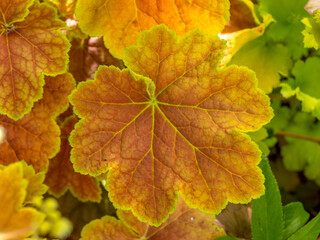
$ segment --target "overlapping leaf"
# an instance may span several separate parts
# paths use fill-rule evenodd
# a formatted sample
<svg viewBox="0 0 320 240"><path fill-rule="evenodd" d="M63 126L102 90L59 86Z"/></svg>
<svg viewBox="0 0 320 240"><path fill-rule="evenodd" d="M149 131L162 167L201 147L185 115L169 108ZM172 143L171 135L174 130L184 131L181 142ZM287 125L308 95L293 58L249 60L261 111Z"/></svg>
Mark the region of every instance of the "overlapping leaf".
<svg viewBox="0 0 320 240"><path fill-rule="evenodd" d="M64 72L66 69L68 59L67 54L70 45L60 29L65 26L63 22L57 19L55 10L49 6L35 1L31 7L30 5L33 1L29 0L25 1L17 0L2 0L0 4L0 89L0 113L5 114L11 118L17 120L21 118L32 109L33 102L41 98L42 94L42 86L44 85L43 74L54 75Z"/></svg>
<svg viewBox="0 0 320 240"><path fill-rule="evenodd" d="M73 36L70 33L71 37L71 44L72 44L69 55L70 55L69 71L72 73L76 81L77 82L84 81L88 79L93 79L95 71L98 69L99 65L112 65L120 68L124 67L121 61L113 57L105 47L104 43L102 38L82 38L79 36Z"/></svg>
<svg viewBox="0 0 320 240"><path fill-rule="evenodd" d="M176 211L168 218L168 220L158 227L154 227L150 226L146 223L142 223L129 211L118 210L117 214L119 218L119 220L113 217L106 216L101 219L95 220L84 227L81 234L82 240L124 240L145 239L160 240L164 239L177 240L183 239L194 240L200 239L205 240L210 240L225 234L223 229L214 224L214 216L210 214L200 212L199 210L189 208L180 198Z"/></svg>
<svg viewBox="0 0 320 240"><path fill-rule="evenodd" d="M208 1L196 0L191 1L185 0L158 0L154 1L142 0L114 0L110 1L104 0L98 0L94 1L88 0L78 0L76 8L76 16L83 31L91 36L103 36L106 46L115 57L122 58L124 48L135 44L142 30L146 30L155 25L163 23L176 32L179 37L193 29L200 29L209 34L216 34L220 32L229 19L229 0L206 0Z"/></svg>
<svg viewBox="0 0 320 240"><path fill-rule="evenodd" d="M260 6L260 13L265 14L270 13L275 20L268 30L267 35L276 42L282 42L289 48L292 55L294 59L299 59L303 54L304 56L307 52L303 45L303 37L301 33L304 27L301 21L304 18L309 16L308 12L304 8L308 1L309 0L293 0L289 1L285 0L259 0Z"/></svg>
<svg viewBox="0 0 320 240"><path fill-rule="evenodd" d="M248 137L237 131L253 131L270 120L272 113L267 96L256 88L255 74L246 68L232 66L228 68L217 70L225 45L224 41L216 37L209 37L199 31L193 31L178 41L173 31L169 31L163 24L142 33L137 45L126 49L125 63L131 71L127 69L122 71L112 67L101 67L95 75L95 80L79 84L77 90L73 92L70 99L77 113L82 119L71 134L70 141L73 148L71 155L75 170L86 174L97 175L108 170L107 187L109 195L115 206L124 209L130 209L140 220L148 222L153 225L160 225L175 208L178 190L188 205L199 208L204 211L217 213L226 205L227 201L244 203L261 195L264 191L262 174L257 165L260 160L260 152Z"/></svg>
<svg viewBox="0 0 320 240"><path fill-rule="evenodd" d="M313 16L308 18L305 18L301 21L305 24L305 28L302 32L302 33L304 36L304 46L310 48L314 47L317 51L319 49L320 45L320 11L317 11Z"/></svg>
<svg viewBox="0 0 320 240"><path fill-rule="evenodd" d="M73 129L75 123L79 120L74 116L70 116L61 126L61 144L60 151L54 158L50 159L49 163L49 167L48 171L46 175L46 179L45 183L50 187L50 192L55 195L60 196L66 192L69 189L75 196L84 201L100 201L101 198L100 193L101 191L98 183L96 179L90 176L81 174L74 172L73 166L70 160L70 155L71 147L69 143L68 138L70 133Z"/></svg>
<svg viewBox="0 0 320 240"><path fill-rule="evenodd" d="M0 115L0 124L6 131L6 141L0 145L0 164L8 165L13 162L24 160L29 164L32 164L34 168L37 172L46 169L48 164L48 159L53 157L58 153L60 145L60 131L58 126L54 119L62 112L65 111L69 104L67 97L75 86L74 80L70 74L65 74L54 77L46 77L46 83L44 90L43 99L37 102L31 112L18 121L13 120L4 115Z"/></svg>
<svg viewBox="0 0 320 240"><path fill-rule="evenodd" d="M290 171L304 171L305 176L309 179L316 181L317 184L320 185L320 172L319 168L320 160L320 146L318 143L310 141L297 138L285 137L288 143L282 147L281 152L286 169ZM314 118L307 114L302 112L297 113L293 119L283 130L296 134L304 136L318 138L320 134L320 123L314 123Z"/></svg>
<svg viewBox="0 0 320 240"><path fill-rule="evenodd" d="M53 5L57 9L61 19L73 19L77 0L44 0L47 2Z"/></svg>
<svg viewBox="0 0 320 240"><path fill-rule="evenodd" d="M310 112L320 120L320 83L319 79L320 77L320 73L318 70L320 66L320 58L316 57L309 57L305 62L301 61L297 61L291 73L295 76L295 79L290 79L286 82L281 84L282 88L281 92L283 96L287 98L295 95L302 103L302 111Z"/></svg>
<svg viewBox="0 0 320 240"><path fill-rule="evenodd" d="M228 33L237 31L242 30L248 28L253 28L257 26L256 19L254 15L254 5L251 1L245 0L230 0L230 20L223 30L223 33Z"/></svg>
<svg viewBox="0 0 320 240"><path fill-rule="evenodd" d="M34 209L27 207L23 207L23 203L25 202L27 196L30 196L28 192L30 183L24 176L24 168L21 163L17 163L0 169L0 180L1 184L0 191L0 238L3 239L23 239L27 236L34 232L35 230L44 219L44 215Z"/></svg>
<svg viewBox="0 0 320 240"><path fill-rule="evenodd" d="M258 86L262 89L267 93L271 92L273 88L278 86L280 82L280 74L287 76L292 65L291 55L287 47L281 44L269 44L265 36L263 36L248 43L241 48L234 56L231 60L229 64L236 64L246 66L252 69L256 72L258 80Z"/></svg>

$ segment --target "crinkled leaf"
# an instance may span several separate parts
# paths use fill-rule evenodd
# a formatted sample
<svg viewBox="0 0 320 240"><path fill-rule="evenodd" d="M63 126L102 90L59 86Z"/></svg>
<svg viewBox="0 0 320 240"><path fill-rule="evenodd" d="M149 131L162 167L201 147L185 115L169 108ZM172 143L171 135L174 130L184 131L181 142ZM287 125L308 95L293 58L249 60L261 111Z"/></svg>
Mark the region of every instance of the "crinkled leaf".
<svg viewBox="0 0 320 240"><path fill-rule="evenodd" d="M281 44L269 44L263 36L248 43L241 48L234 56L231 60L229 64L234 64L246 66L255 71L257 75L258 81L258 86L267 93L271 92L273 87L277 87L280 82L280 73L285 76L287 76L288 72L292 65L289 49Z"/></svg>
<svg viewBox="0 0 320 240"><path fill-rule="evenodd" d="M320 11L317 11L314 16L308 18L304 18L302 21L303 24L304 22L305 28L302 32L302 33L304 36L304 46L308 48L312 48L312 47L318 50L320 46Z"/></svg>
<svg viewBox="0 0 320 240"><path fill-rule="evenodd" d="M107 187L110 198L117 208L131 209L138 218L153 225L160 225L175 208L178 190L189 206L200 208L204 211L217 213L226 205L227 201L246 203L251 199L259 197L264 191L263 176L257 165L260 160L260 151L250 139L238 131L253 131L269 121L272 115L268 97L256 88L255 74L246 68L234 66L217 70L224 48L224 42L216 37L210 37L198 31L193 31L177 41L175 34L164 25L160 25L142 33L137 45L126 49L125 63L131 71L127 69L122 71L112 67L101 67L95 75L95 80L80 83L70 98L77 114L82 118L71 134L70 141L73 148L71 155L75 170L93 175L101 174L108 170Z"/></svg>
<svg viewBox="0 0 320 240"><path fill-rule="evenodd" d="M283 240L286 240L307 222L309 218L309 213L305 211L303 206L301 202L293 202L289 204L288 204L284 207L283 208L283 219L284 227L283 236Z"/></svg>
<svg viewBox="0 0 320 240"><path fill-rule="evenodd" d="M214 216L210 214L200 212L199 210L189 208L182 200L180 200L176 210L173 214L169 216L168 220L158 227L154 227L150 226L146 223L142 223L129 211L118 210L117 214L119 218L119 220L113 217L106 216L101 219L95 220L84 227L81 234L82 240L88 240L92 239L103 240L124 240L145 239L160 240L165 239L176 240L180 239L197 240L197 239L208 240L214 239L225 234L223 229L214 224Z"/></svg>
<svg viewBox="0 0 320 240"><path fill-rule="evenodd" d="M200 29L209 34L216 34L220 32L229 19L229 0L195 0L191 1L185 0L157 0L153 1L143 0L113 0L109 1L105 0L98 0L94 1L88 0L78 0L76 8L76 16L83 31L91 36L103 36L106 46L115 57L119 58L123 58L123 48L136 44L141 31L146 30L155 25L162 24L166 24L169 28L174 30L179 37L193 29Z"/></svg>
<svg viewBox="0 0 320 240"><path fill-rule="evenodd" d="M123 68L123 64L120 60L115 58L110 54L108 49L105 48L102 38L86 38L72 37L71 43L71 47L69 55L70 55L70 64L69 62L70 73L72 73L76 81L79 82L84 81L88 79L93 79L95 71L98 69L99 65L108 65L106 66L112 65L116 67Z"/></svg>
<svg viewBox="0 0 320 240"><path fill-rule="evenodd" d="M81 174L74 172L73 166L70 160L70 155L71 147L68 140L70 133L73 129L75 124L78 120L78 118L74 116L70 116L61 126L61 144L60 151L54 158L50 159L49 164L49 168L47 173L45 182L50 188L50 192L57 196L61 196L63 194L69 189L78 198L83 201L100 201L101 197L100 195L101 191L98 183L96 179L90 176Z"/></svg>
<svg viewBox="0 0 320 240"><path fill-rule="evenodd" d="M68 96L75 85L74 81L70 74L65 74L54 77L46 77L46 85L44 88L44 98L35 103L35 105L31 112L18 121L13 120L4 115L0 115L0 124L6 131L6 139L4 143L0 145L0 163L6 165L17 161L24 160L29 164L33 165L34 169L38 172L47 169L48 159L52 158L58 153L60 146L60 131L58 126L54 119L60 113L68 107Z"/></svg>
<svg viewBox="0 0 320 240"><path fill-rule="evenodd" d="M66 38L60 29L65 26L63 22L57 19L55 10L46 4L39 3L36 0L30 8L28 15L23 19L27 12L27 8L31 1L11 0L1 1L0 8L1 15L0 20L0 100L0 113L5 114L11 118L17 120L21 118L32 109L33 102L41 98L43 92L42 87L44 85L43 74L54 75L64 72L66 69L68 57L67 52L69 48L69 44Z"/></svg>
<svg viewBox="0 0 320 240"><path fill-rule="evenodd" d="M266 157L263 157L261 162L259 166L260 166L266 179L265 182L266 191L264 195L258 199L252 200L252 232L253 240L282 240L283 232L283 224L282 222L283 216L281 200L280 192L278 188L276 180L272 172Z"/></svg>
<svg viewBox="0 0 320 240"><path fill-rule="evenodd" d="M27 236L34 232L39 225L44 219L44 215L34 209L26 207L22 207L24 201L27 195L28 185L28 180L25 179L23 175L24 175L23 165L21 163L17 163L0 169L0 213L0 239L23 239L23 237Z"/></svg>
<svg viewBox="0 0 320 240"><path fill-rule="evenodd" d="M302 103L302 110L306 112L310 112L320 120L320 83L319 79L320 77L320 73L318 70L320 66L320 58L316 57L309 57L305 62L301 61L302 60L297 61L291 73L295 76L295 79L290 79L286 82L281 84L282 88L281 92L283 96L287 98L295 95Z"/></svg>
<svg viewBox="0 0 320 240"><path fill-rule="evenodd" d="M65 74L57 75L56 77L52 77L46 76L45 81L43 97L40 101L36 102L34 107L31 111L38 117L42 117L44 118L48 116L55 118L61 114L62 112L66 111L69 105L69 101L67 97L76 86L75 80L69 72Z"/></svg>

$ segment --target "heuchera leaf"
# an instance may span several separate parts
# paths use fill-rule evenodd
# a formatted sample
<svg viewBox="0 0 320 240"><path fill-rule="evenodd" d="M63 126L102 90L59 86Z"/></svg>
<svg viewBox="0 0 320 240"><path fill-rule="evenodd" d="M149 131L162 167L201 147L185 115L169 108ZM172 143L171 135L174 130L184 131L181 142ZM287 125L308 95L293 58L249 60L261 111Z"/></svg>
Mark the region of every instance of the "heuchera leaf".
<svg viewBox="0 0 320 240"><path fill-rule="evenodd" d="M50 188L50 192L57 196L61 196L63 194L69 189L78 198L83 201L100 201L101 197L100 195L101 191L97 180L93 177L86 175L84 175L74 172L73 166L70 160L70 155L71 147L68 140L69 135L78 119L77 117L71 116L64 121L61 125L61 144L60 151L54 158L50 159L49 164L49 168L47 173L45 182Z"/></svg>
<svg viewBox="0 0 320 240"><path fill-rule="evenodd" d="M26 207L22 207L27 195L28 185L28 180L23 176L25 167L23 167L21 162L2 168L0 168L0 184L1 182L0 191L0 238L3 239L24 239L23 237L27 236L34 232L43 220L45 216L41 213L32 208Z"/></svg>
<svg viewBox="0 0 320 240"><path fill-rule="evenodd" d="M58 11L59 15L61 19L69 19L67 18L73 19L74 17L74 13L77 0L44 0L47 2L53 5Z"/></svg>
<svg viewBox="0 0 320 240"><path fill-rule="evenodd" d="M75 86L75 82L70 73L52 77L46 77L46 83L44 90L43 98L37 102L35 104L31 112L18 121L13 120L4 115L0 115L0 124L6 131L6 141L0 145L0 164L8 165L13 162L24 160L29 164L33 165L34 169L38 172L47 169L48 159L53 157L58 153L60 145L60 131L55 119L62 111L66 110L69 104L67 97Z"/></svg>
<svg viewBox="0 0 320 240"><path fill-rule="evenodd" d="M106 46L115 57L123 59L123 48L136 44L138 38L142 30L146 30L155 25L162 24L166 24L169 28L174 30L179 37L193 29L199 28L206 33L211 34L216 34L220 32L229 19L229 9L230 5L228 0L195 0L191 1L185 0L157 0L153 1L143 0L113 0L109 1L105 0L98 0L94 1L88 0L78 0L76 7L76 16L79 21L80 28L86 33L93 37L103 36Z"/></svg>
<svg viewBox="0 0 320 240"><path fill-rule="evenodd" d="M47 192L48 187L44 184L43 184L45 177L45 173L43 172L35 173L35 171L33 167L32 166L28 166L23 160L20 164L22 165L23 171L23 178L27 180L28 180L27 191L27 193L24 202L28 203L29 202L33 202L34 198L40 197L45 193Z"/></svg>
<svg viewBox="0 0 320 240"><path fill-rule="evenodd" d="M320 46L320 11L317 11L312 17L306 18L304 18L301 22L305 24L305 28L302 32L302 33L304 36L304 46L308 48L312 48L312 47L318 50Z"/></svg>
<svg viewBox="0 0 320 240"><path fill-rule="evenodd" d="M65 26L64 22L57 19L55 10L49 6L35 1L33 5L27 10L32 1L10 0L2 0L0 4L0 61L1 65L0 72L0 113L6 115L15 120L21 119L32 108L33 102L41 98L42 94L42 86L44 85L43 74L54 75L64 72L66 69L68 57L67 52L69 48L69 44L66 38L60 29ZM26 14L27 16L23 19Z"/></svg>
<svg viewBox="0 0 320 240"><path fill-rule="evenodd" d="M304 27L301 21L304 17L308 17L309 16L308 12L304 8L308 1L309 0L289 0L291 1L283 0L259 0L260 10L261 14L271 14L276 21L270 26L266 33L274 42L282 42L289 48L293 58L298 59L303 55L307 55L307 49L304 48L302 43L303 41L303 36L301 33Z"/></svg>
<svg viewBox="0 0 320 240"><path fill-rule="evenodd" d="M302 103L302 110L306 112L310 112L316 117L320 120L320 91L319 93L320 85L320 81L317 80L320 78L320 73L318 69L320 65L320 57L309 57L305 62L301 61L302 60L297 61L292 70L292 73L295 77L295 79L290 79L287 82L281 83L282 88L281 92L283 96L287 98L295 95Z"/></svg>
<svg viewBox="0 0 320 240"><path fill-rule="evenodd" d="M257 27L244 29L241 30L236 32L220 34L220 37L228 41L227 42L226 54L223 59L221 65L224 66L228 63L237 52L248 43L258 38L264 34L266 28L273 20L271 16L272 15L269 15L265 16L262 23L260 23Z"/></svg>
<svg viewBox="0 0 320 240"><path fill-rule="evenodd" d="M95 220L86 225L83 229L81 234L82 240L128 240L140 239L161 240L163 239L178 240L182 239L195 240L199 239L204 240L209 240L214 239L217 237L225 235L225 233L223 229L214 224L214 216L210 214L200 212L199 210L189 208L182 200L179 200L176 211L168 218L168 220L158 227L154 227L150 226L146 223L139 222L137 218L129 211L118 210L117 213L119 220L113 217L106 216L101 219Z"/></svg>
<svg viewBox="0 0 320 240"><path fill-rule="evenodd" d="M218 213L229 201L237 203L247 203L250 199L259 197L264 191L263 176L257 165L260 160L260 151L250 139L238 131L254 131L269 121L272 115L268 97L256 88L255 74L246 68L234 66L217 70L226 43L216 37L210 37L198 31L192 31L178 41L173 31L169 31L166 26L160 25L142 33L137 45L127 49L124 60L129 69L121 71L112 67L102 67L97 71L94 81L81 82L70 98L76 112L81 119L70 136L70 142L73 147L71 155L75 170L85 174L97 175L108 171L107 188L111 200L117 208L130 209L139 220L146 221L152 225L160 225L174 209L179 192L188 205L212 213Z"/></svg>
<svg viewBox="0 0 320 240"><path fill-rule="evenodd" d="M273 87L277 87L280 82L280 73L285 76L287 76L292 64L290 53L287 47L286 47L281 44L268 44L264 36L263 36L248 43L241 48L234 56L231 60L229 64L236 64L246 66L252 69L256 72L258 80L258 86L267 93L271 92Z"/></svg>
<svg viewBox="0 0 320 240"><path fill-rule="evenodd" d="M288 171L304 171L304 175L309 179L314 180L320 186L320 170L318 166L320 157L320 145L314 142L290 137L286 137L287 144L281 148L281 153L285 167ZM288 131L292 133L317 138L320 134L320 123L314 123L315 119L308 114L301 112L298 113L300 114L296 114L283 130Z"/></svg>

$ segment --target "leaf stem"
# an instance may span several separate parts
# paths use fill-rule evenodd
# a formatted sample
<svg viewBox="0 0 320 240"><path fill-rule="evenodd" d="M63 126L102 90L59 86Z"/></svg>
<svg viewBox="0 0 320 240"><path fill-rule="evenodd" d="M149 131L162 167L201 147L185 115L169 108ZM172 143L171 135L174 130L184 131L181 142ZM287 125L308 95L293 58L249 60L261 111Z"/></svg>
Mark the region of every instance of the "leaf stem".
<svg viewBox="0 0 320 240"><path fill-rule="evenodd" d="M310 141L315 142L320 144L320 139L304 135L294 133L283 131L282 132L281 130L277 132L276 135L279 135L292 137L301 139Z"/></svg>

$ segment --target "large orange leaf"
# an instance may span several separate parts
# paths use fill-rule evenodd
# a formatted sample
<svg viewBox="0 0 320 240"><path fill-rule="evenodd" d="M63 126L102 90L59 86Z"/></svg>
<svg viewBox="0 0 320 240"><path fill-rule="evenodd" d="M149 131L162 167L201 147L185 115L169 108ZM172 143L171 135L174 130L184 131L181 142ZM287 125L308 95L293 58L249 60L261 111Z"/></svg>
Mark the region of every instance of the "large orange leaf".
<svg viewBox="0 0 320 240"><path fill-rule="evenodd" d="M60 146L60 131L55 119L60 113L67 109L69 102L67 97L75 86L75 82L70 73L56 76L57 77L46 77L46 84L44 88L44 92L43 97L40 101L36 102L31 112L18 121L15 121L4 115L0 115L0 125L6 130L6 139L0 146L0 164L8 165L13 162L24 160L29 164L32 164L37 172L47 169L48 159L53 157L58 153Z"/></svg>
<svg viewBox="0 0 320 240"><path fill-rule="evenodd" d="M100 194L101 192L98 181L93 177L74 172L72 164L70 160L70 155L71 147L68 140L69 135L78 119L77 117L71 116L64 121L61 125L61 144L60 151L54 158L50 159L49 164L49 168L47 173L45 182L50 188L50 192L57 196L60 196L65 193L69 189L77 197L83 201L100 201L101 197Z"/></svg>
<svg viewBox="0 0 320 240"><path fill-rule="evenodd" d="M25 167L24 168L21 163L16 163L11 165L4 168L0 168L0 213L0 239L24 239L24 236L27 236L34 232L39 225L44 219L44 215L32 208L26 207L22 207L28 193L27 191L30 190L29 186L28 177L24 178L25 171L24 173Z"/></svg>
<svg viewBox="0 0 320 240"><path fill-rule="evenodd" d="M17 120L21 118L32 109L33 102L41 98L44 84L43 74L54 75L64 72L66 69L68 57L67 52L69 48L69 44L66 38L60 29L65 26L64 22L57 19L55 9L46 4L42 4L35 0L33 5L28 7L33 1L28 0L24 1L18 0L1 0L0 7L0 111L1 114L5 114L11 118Z"/></svg>
<svg viewBox="0 0 320 240"><path fill-rule="evenodd" d="M178 191L185 200L188 205L208 212L217 213L230 201L236 203L245 203L260 196L264 193L263 176L257 165L260 160L260 151L250 138L239 131L254 131L269 121L272 115L268 97L257 88L255 74L246 68L234 66L217 70L225 47L225 42L216 37L210 37L199 31L192 31L178 41L173 31L169 31L166 26L160 25L142 33L137 46L132 46L125 51L125 64L130 68L122 71L112 67L101 67L95 75L95 80L79 83L77 90L73 92L70 99L75 108L75 112L82 118L71 134L70 141L73 148L71 156L75 170L86 174L97 175L108 170L107 185L109 196L117 208L130 209L140 220L148 222L153 225L160 225L175 208Z"/></svg>
<svg viewBox="0 0 320 240"><path fill-rule="evenodd" d="M155 240L164 240L162 239L179 240L183 239L186 240L211 240L217 237L225 235L225 231L214 223L214 216L210 214L200 212L199 210L190 208L180 199L176 210L163 224L158 227L153 227L145 223L139 222L137 218L129 211L118 210L117 214L120 220L115 219L114 217L106 216L101 219L95 220L86 225L83 229L81 235L83 240L132 240L136 239Z"/></svg>
<svg viewBox="0 0 320 240"><path fill-rule="evenodd" d="M78 0L76 7L76 16L83 31L92 36L103 36L107 47L114 56L118 58L123 58L123 49L131 45L135 44L142 30L146 30L155 25L163 23L175 31L179 37L193 29L198 28L209 34L216 34L220 32L229 19L229 9L230 5L228 0L156 0L152 1L146 0Z"/></svg>

